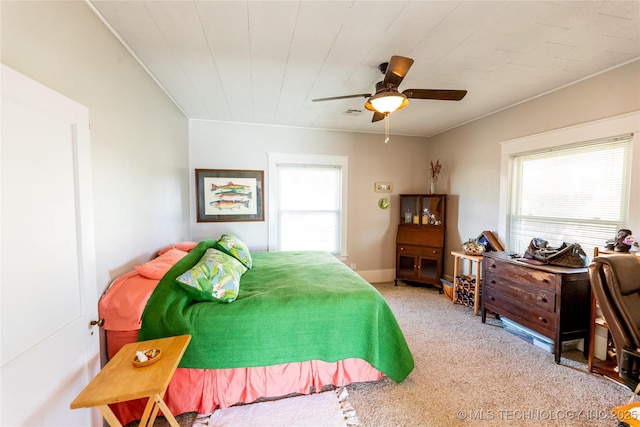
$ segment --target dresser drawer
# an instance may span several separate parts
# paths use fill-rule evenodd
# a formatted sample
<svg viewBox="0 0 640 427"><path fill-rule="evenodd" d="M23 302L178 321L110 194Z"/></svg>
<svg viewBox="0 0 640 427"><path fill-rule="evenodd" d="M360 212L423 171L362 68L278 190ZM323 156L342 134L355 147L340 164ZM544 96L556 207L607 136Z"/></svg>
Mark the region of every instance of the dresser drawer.
<svg viewBox="0 0 640 427"><path fill-rule="evenodd" d="M556 294L548 290L520 283L516 283L499 276L492 272L488 272L484 280L484 287L488 286L518 302L522 310L528 310L531 306L550 313L554 313L556 309Z"/></svg>
<svg viewBox="0 0 640 427"><path fill-rule="evenodd" d="M489 258L485 260L487 274L493 273L497 276L508 279L513 282L520 283L526 283L532 286L539 287L554 292L561 286L561 280L560 276L553 273L538 270L510 263L498 262L493 259Z"/></svg>
<svg viewBox="0 0 640 427"><path fill-rule="evenodd" d="M511 319L547 336L554 337L555 322L556 317L553 313L530 306L525 308L521 302L499 291L492 284L488 284L484 287L482 295L484 307L491 310L496 310L501 314Z"/></svg>

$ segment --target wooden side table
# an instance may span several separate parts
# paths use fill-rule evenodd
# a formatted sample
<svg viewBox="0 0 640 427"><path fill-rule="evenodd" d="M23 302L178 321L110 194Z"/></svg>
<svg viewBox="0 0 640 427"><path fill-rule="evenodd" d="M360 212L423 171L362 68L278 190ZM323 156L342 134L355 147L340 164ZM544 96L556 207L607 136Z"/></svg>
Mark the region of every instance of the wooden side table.
<svg viewBox="0 0 640 427"><path fill-rule="evenodd" d="M85 388L81 392L70 405L71 409L97 407L111 427L122 427L122 425L108 405L115 403L142 398L149 398L140 421L140 427L152 426L160 409L172 427L180 426L162 398L191 339L191 335L178 336L126 344L118 352ZM133 362L136 352L157 347L162 353L158 361L148 366L139 368L133 366Z"/></svg>
<svg viewBox="0 0 640 427"><path fill-rule="evenodd" d="M457 288L459 284L457 278L461 259L463 266L468 260L469 264L469 273L472 274L475 266L475 275L474 304L474 315L478 315L480 307L481 284L482 264L483 256L468 255L462 252L452 251L451 253L454 257L454 263L453 298L453 303L456 303Z"/></svg>

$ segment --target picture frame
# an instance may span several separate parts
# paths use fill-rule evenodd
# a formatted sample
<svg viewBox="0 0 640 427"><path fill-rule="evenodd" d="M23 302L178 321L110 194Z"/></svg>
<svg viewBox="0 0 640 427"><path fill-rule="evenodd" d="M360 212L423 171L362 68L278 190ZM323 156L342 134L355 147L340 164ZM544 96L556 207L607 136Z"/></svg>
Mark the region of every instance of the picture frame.
<svg viewBox="0 0 640 427"><path fill-rule="evenodd" d="M260 221L264 221L264 171L258 170L205 169L195 169L197 210L197 222Z"/></svg>
<svg viewBox="0 0 640 427"><path fill-rule="evenodd" d="M375 192L382 193L391 193L393 189L393 184L390 182L376 182L375 185Z"/></svg>
<svg viewBox="0 0 640 427"><path fill-rule="evenodd" d="M505 250L504 246L501 243L498 239L491 231L485 230L478 236L477 240L481 243L485 245L487 252L496 251L500 252Z"/></svg>

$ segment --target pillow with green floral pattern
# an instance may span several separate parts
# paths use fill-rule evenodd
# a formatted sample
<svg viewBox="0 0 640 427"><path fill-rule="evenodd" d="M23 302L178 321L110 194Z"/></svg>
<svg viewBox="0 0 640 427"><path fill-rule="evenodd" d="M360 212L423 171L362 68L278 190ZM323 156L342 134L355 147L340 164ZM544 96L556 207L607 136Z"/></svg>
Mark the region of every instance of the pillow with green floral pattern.
<svg viewBox="0 0 640 427"><path fill-rule="evenodd" d="M177 283L187 291L195 299L201 301L217 301L227 303L233 302L238 296L241 276L247 271L246 267L236 259L214 248L209 248L195 266L181 275L176 279Z"/></svg>
<svg viewBox="0 0 640 427"><path fill-rule="evenodd" d="M216 247L223 252L235 258L249 269L252 267L252 257L246 244L236 236L229 234L223 234L217 242Z"/></svg>

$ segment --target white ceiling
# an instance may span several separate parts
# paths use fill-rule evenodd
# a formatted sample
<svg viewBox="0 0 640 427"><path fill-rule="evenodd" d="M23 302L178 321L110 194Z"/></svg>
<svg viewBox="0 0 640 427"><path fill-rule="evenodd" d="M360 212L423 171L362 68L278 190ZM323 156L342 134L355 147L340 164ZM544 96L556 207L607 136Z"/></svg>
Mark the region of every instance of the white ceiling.
<svg viewBox="0 0 640 427"><path fill-rule="evenodd" d="M313 98L375 92L375 83L383 79L377 67L394 55L408 56L416 60L399 90L413 88L469 90L463 101L411 100L410 106L391 115L391 133L427 137L620 65L640 58L640 1L175 1L89 1L95 10L189 118L222 121L384 133L384 121L371 123L372 113L364 109L364 98L312 103ZM348 115L348 109L362 112Z"/></svg>

